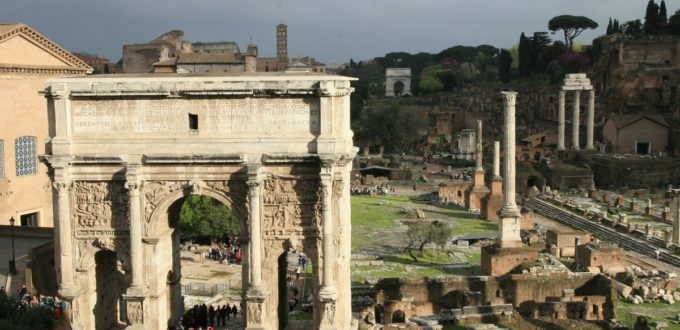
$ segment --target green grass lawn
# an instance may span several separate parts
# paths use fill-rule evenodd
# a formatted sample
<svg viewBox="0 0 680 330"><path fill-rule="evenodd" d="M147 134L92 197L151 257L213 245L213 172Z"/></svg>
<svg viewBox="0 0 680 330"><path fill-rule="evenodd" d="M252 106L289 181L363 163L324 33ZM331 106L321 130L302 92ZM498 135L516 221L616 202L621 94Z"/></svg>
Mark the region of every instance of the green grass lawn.
<svg viewBox="0 0 680 330"><path fill-rule="evenodd" d="M672 324L671 320L675 320L675 316L680 313L680 303L678 303L671 305L663 303L640 304L636 305L625 301L620 298L617 302L617 317L623 324L632 328L635 322L637 315L643 315L650 318L651 322L666 321L669 326L667 329L674 330L680 330L680 325Z"/></svg>
<svg viewBox="0 0 680 330"><path fill-rule="evenodd" d="M381 255L383 259L383 264L370 266L364 265L352 266L352 281L358 283L362 283L366 280L376 280L380 278L418 276L434 277L448 275L480 275L480 253L467 250L453 250L425 249L423 256L419 256L417 250L413 252L418 257L418 262L414 261L403 249L406 244L401 220L419 221L402 214L402 209L421 209L425 214L426 220L435 220L444 221L452 227L452 235L456 236L477 233L497 232L498 224L479 219L479 215L453 208L435 207L424 201L419 201L407 196L351 196L352 212L352 253L358 253L377 246L394 246L389 255Z"/></svg>

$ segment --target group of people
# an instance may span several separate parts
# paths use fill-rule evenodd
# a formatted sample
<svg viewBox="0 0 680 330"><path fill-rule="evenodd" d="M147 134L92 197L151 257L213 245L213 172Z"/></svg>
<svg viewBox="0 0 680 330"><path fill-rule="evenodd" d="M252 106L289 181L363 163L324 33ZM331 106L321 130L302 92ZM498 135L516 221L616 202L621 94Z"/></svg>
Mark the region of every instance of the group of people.
<svg viewBox="0 0 680 330"><path fill-rule="evenodd" d="M38 295L34 295L29 292L25 284L19 289L18 294L22 305L26 307L39 307L47 309L51 309L54 317L57 320L61 318L63 313L67 306L65 301L61 300L57 297L54 297L40 294ZM0 291L5 292L5 288L3 286Z"/></svg>
<svg viewBox="0 0 680 330"><path fill-rule="evenodd" d="M215 245L210 248L209 254L209 258L213 260L219 261L221 263L226 260L227 264L240 264L242 260L241 252L239 247L235 245L227 246L221 246Z"/></svg>
<svg viewBox="0 0 680 330"><path fill-rule="evenodd" d="M358 186L352 186L350 190L351 194L354 195L387 195L396 193L395 188L387 184L382 184L375 186L368 186L364 187Z"/></svg>
<svg viewBox="0 0 680 330"><path fill-rule="evenodd" d="M224 327L231 318L236 318L238 314L238 307L234 304L233 306L225 305L215 307L212 305L208 306L205 304L200 305L196 305L184 315L181 323L184 329L191 330L206 329L204 330L213 329L216 327Z"/></svg>

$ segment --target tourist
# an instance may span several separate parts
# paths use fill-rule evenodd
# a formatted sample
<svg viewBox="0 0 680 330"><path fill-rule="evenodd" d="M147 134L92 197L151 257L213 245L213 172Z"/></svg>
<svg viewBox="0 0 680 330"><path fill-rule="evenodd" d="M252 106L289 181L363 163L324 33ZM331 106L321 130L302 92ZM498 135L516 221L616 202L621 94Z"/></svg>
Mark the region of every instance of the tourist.
<svg viewBox="0 0 680 330"><path fill-rule="evenodd" d="M294 297L289 300L289 312L294 310L298 303L298 302L297 298Z"/></svg>
<svg viewBox="0 0 680 330"><path fill-rule="evenodd" d="M301 272L300 267L297 267L296 270L296 280L299 280L300 278L300 274Z"/></svg>
<svg viewBox="0 0 680 330"><path fill-rule="evenodd" d="M231 307L231 311L234 317L234 320L237 316L238 310L235 304Z"/></svg>
<svg viewBox="0 0 680 330"><path fill-rule="evenodd" d="M210 305L208 309L209 323L210 326L214 326L215 324L215 319L216 313L215 309L213 305Z"/></svg>

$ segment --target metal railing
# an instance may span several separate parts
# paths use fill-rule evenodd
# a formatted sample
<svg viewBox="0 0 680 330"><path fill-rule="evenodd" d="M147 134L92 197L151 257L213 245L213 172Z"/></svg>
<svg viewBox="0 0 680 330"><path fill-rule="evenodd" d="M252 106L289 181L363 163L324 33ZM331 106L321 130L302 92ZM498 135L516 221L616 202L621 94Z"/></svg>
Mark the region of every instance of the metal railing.
<svg viewBox="0 0 680 330"><path fill-rule="evenodd" d="M181 286L181 293L183 296L187 295L192 296L196 296L213 297L222 292L230 289L230 282L225 283L213 284L198 282L190 282Z"/></svg>

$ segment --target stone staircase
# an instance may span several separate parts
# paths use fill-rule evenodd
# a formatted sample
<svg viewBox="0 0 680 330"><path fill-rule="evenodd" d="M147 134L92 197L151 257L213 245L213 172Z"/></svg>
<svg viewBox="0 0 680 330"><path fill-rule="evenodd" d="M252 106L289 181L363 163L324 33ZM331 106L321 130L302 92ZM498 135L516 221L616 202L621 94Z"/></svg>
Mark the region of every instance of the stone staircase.
<svg viewBox="0 0 680 330"><path fill-rule="evenodd" d="M525 200L525 206L533 209L538 213L574 228L583 230L591 233L595 235L600 239L616 243L621 247L627 250L631 250L652 258L656 258L656 251L659 250L659 260L675 266L680 266L680 257L673 255L663 246L661 240L653 240L634 237L617 231L612 228L590 220L582 216L550 203L547 196L541 196Z"/></svg>

